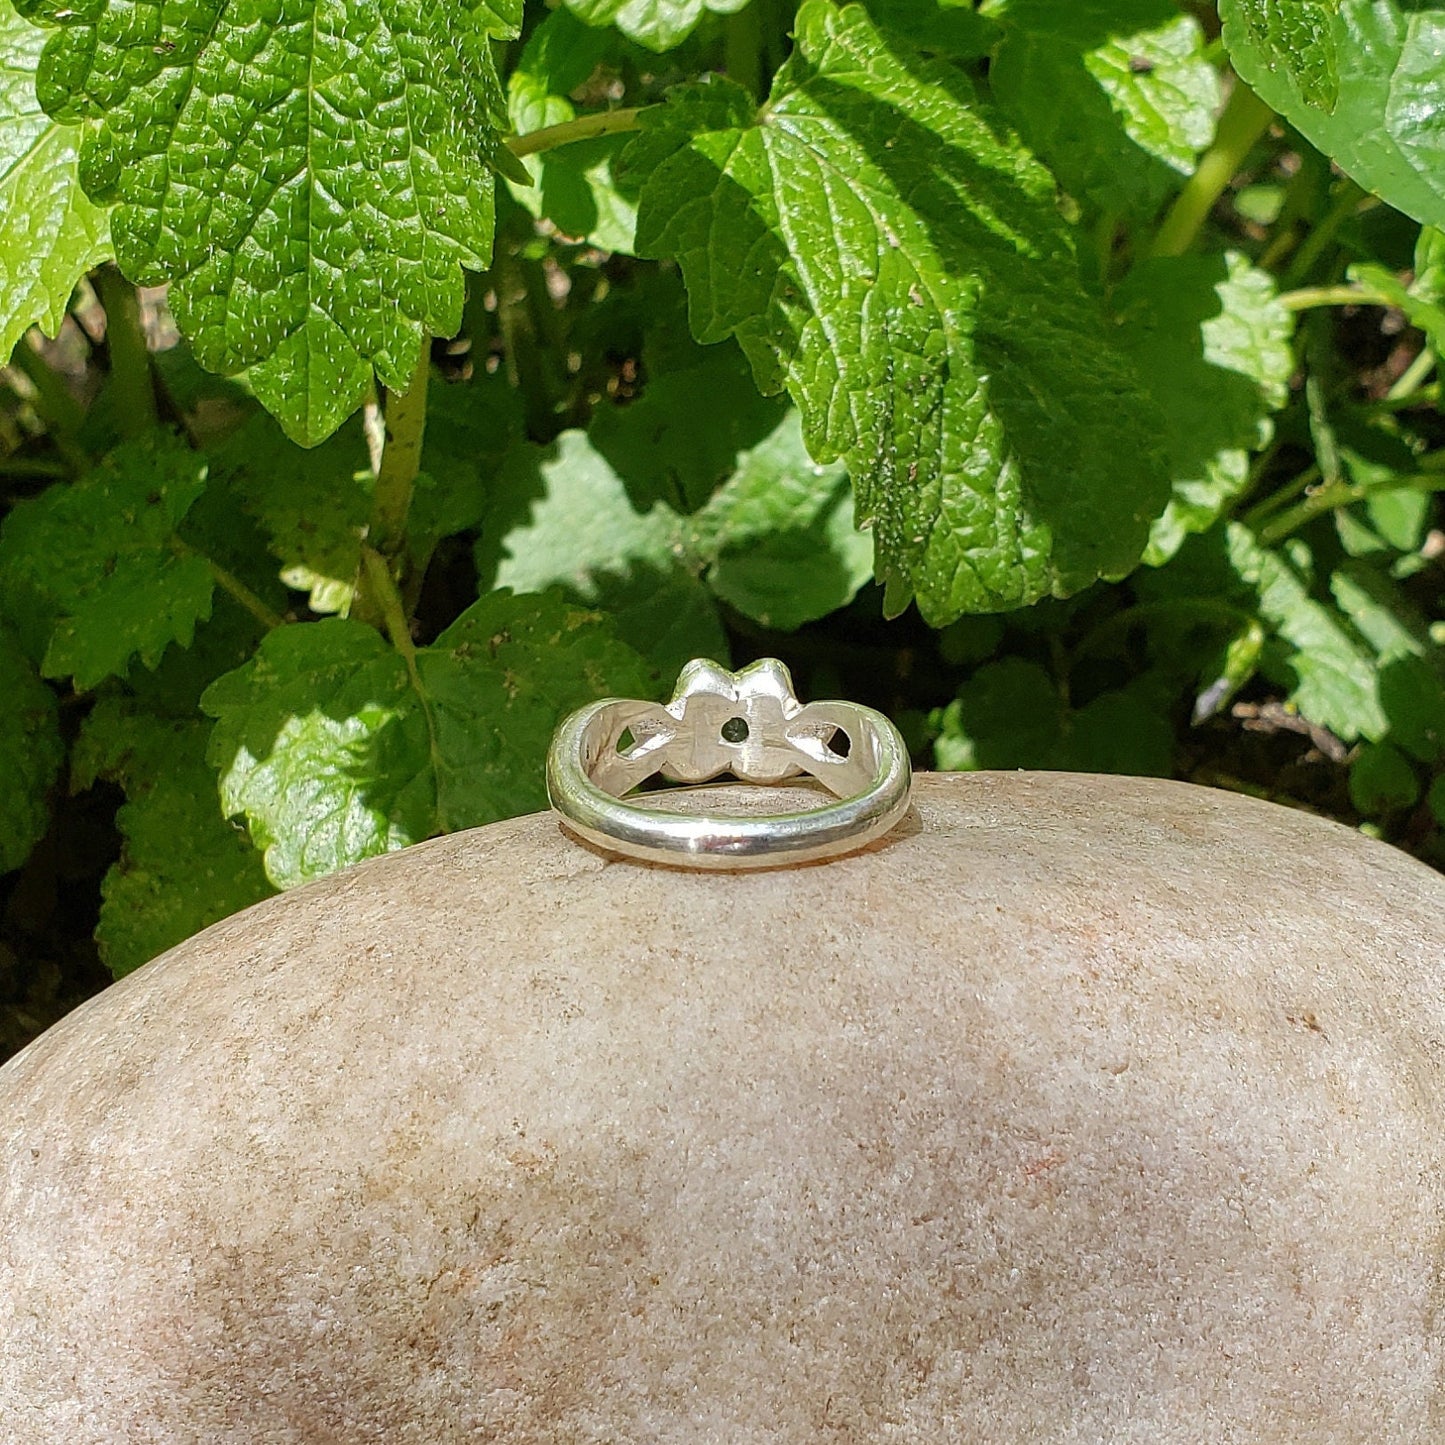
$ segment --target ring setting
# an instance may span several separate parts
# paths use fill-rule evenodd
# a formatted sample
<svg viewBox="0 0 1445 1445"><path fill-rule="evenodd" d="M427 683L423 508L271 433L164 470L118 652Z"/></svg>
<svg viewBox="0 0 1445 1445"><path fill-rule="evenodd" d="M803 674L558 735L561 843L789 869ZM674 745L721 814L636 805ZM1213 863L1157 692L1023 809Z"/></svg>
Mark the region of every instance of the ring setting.
<svg viewBox="0 0 1445 1445"><path fill-rule="evenodd" d="M555 733L547 761L547 789L552 806L574 833L608 850L651 861L696 868L735 869L819 860L855 850L891 831L908 810L911 776L907 750L894 725L878 711L847 701L799 702L785 664L765 658L734 673L704 658L686 664L668 704L608 698L570 714ZM667 812L629 800L634 789L655 775L686 786L706 783L726 773L745 783L774 784L805 776L816 779L834 798L816 809L759 816Z"/></svg>

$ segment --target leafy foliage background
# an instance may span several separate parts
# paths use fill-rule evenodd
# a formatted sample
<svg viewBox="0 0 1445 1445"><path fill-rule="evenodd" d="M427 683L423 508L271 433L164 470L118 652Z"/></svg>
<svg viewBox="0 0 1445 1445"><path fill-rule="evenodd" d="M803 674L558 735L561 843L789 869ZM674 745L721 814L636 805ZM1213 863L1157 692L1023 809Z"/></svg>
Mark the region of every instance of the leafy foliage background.
<svg viewBox="0 0 1445 1445"><path fill-rule="evenodd" d="M706 0L443 0L0 1L0 575L0 1054L17 1047L86 994L237 908L385 850L543 806L542 754L561 714L602 694L664 697L684 660L784 657L806 696L852 696L896 717L923 768L1068 768L1173 775L1320 810L1445 866L1445 448L1437 367L1445 335L1445 20L1397 0L979 0Z"/></svg>

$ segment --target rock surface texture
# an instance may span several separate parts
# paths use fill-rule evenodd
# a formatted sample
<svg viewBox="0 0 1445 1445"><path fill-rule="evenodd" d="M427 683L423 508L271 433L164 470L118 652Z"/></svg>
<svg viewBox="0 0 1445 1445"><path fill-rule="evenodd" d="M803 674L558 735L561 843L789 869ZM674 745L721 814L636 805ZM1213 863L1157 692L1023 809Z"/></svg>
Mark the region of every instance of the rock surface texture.
<svg viewBox="0 0 1445 1445"><path fill-rule="evenodd" d="M871 852L817 866L743 874L696 874L614 860L569 840L550 816L522 818L385 857L227 920L114 986L0 1069L0 1441L15 1445L157 1442L677 1445L957 1442L961 1445L1431 1445L1445 1438L1445 880L1401 854L1307 815L1188 785L1114 778L985 774L919 778L910 820Z"/></svg>

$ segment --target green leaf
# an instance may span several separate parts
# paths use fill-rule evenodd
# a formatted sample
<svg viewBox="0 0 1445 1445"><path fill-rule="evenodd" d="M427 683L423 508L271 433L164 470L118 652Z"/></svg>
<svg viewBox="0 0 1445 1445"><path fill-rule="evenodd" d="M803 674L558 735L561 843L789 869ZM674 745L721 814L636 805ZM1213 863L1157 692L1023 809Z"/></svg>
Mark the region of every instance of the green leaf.
<svg viewBox="0 0 1445 1445"><path fill-rule="evenodd" d="M1415 616L1397 584L1383 571L1364 562L1345 560L1326 577L1327 589L1314 579L1315 564L1309 548L1297 538L1278 549L1266 548L1244 525L1233 523L1192 540L1165 569L1139 574L1132 583L1152 617L1216 615L1221 622L1253 613L1268 633L1262 649L1247 628L1230 627L1242 640L1225 686L1230 693L1242 685L1255 665L1297 712L1347 742L1388 740L1426 763L1445 753L1445 677L1425 619ZM1187 650L1162 630L1157 645L1178 655ZM1208 698L1200 697L1199 717Z"/></svg>
<svg viewBox="0 0 1445 1445"><path fill-rule="evenodd" d="M738 612L773 630L790 632L833 611L856 595L861 582L872 580L872 542L855 528L851 495L839 494L830 510L808 529L783 530L770 537L766 546L753 549L738 548L722 555L707 575L712 594Z"/></svg>
<svg viewBox="0 0 1445 1445"><path fill-rule="evenodd" d="M216 721L208 757L221 773L221 799L227 816L245 816L273 884L289 888L362 859L444 832L478 825L545 805L543 766L547 745L561 715L601 695L653 696L660 680L598 615L572 607L558 595L514 596L501 591L480 599L430 646L405 659L364 624L336 619L278 629L267 635L254 661L216 681L201 700Z"/></svg>
<svg viewBox="0 0 1445 1445"><path fill-rule="evenodd" d="M960 619L941 631L936 638L940 656L950 667L967 667L989 660L997 653L1005 638L1005 625L1001 618L994 616L971 616Z"/></svg>
<svg viewBox="0 0 1445 1445"><path fill-rule="evenodd" d="M1433 510L1431 494L1405 487L1393 490L1385 489L1367 498L1364 505L1371 525L1386 546L1400 552L1417 553L1425 540Z"/></svg>
<svg viewBox="0 0 1445 1445"><path fill-rule="evenodd" d="M507 38L519 34L522 27L525 0L470 0L469 7L474 14L477 23L476 29L477 35L494 38Z"/></svg>
<svg viewBox="0 0 1445 1445"><path fill-rule="evenodd" d="M987 56L1000 39L1002 31L994 20L973 8L973 0L863 0L864 7L873 21L881 30L894 32L922 51L940 53L962 61Z"/></svg>
<svg viewBox="0 0 1445 1445"><path fill-rule="evenodd" d="M528 445L514 454L498 485L495 503L484 522L478 550L479 571L494 584L528 592L566 580L573 587L594 593L584 600L595 602L601 576L637 564L668 570L673 563L672 544L678 529L678 515L659 499L635 508L624 482L593 447L583 431L566 431L546 447ZM586 517L586 530L575 525L578 517Z"/></svg>
<svg viewBox="0 0 1445 1445"><path fill-rule="evenodd" d="M351 862L429 837L436 797L430 776L427 720L410 685L405 662L371 627L338 619L280 629L267 636L254 660L215 681L202 697L202 708L217 720L207 758L219 772L223 814L246 817L255 846L264 853L267 876L281 889L322 876Z"/></svg>
<svg viewBox="0 0 1445 1445"><path fill-rule="evenodd" d="M1114 305L1121 324L1120 337L1162 413L1175 496L1153 530L1145 560L1157 566L1174 554L1187 534L1206 530L1242 491L1248 478L1249 454L1267 444L1273 431L1267 415L1285 404L1295 363L1291 343L1293 316L1279 303L1272 278L1236 252L1151 260L1138 265L1115 293Z"/></svg>
<svg viewBox="0 0 1445 1445"><path fill-rule="evenodd" d="M194 720L163 719L138 710L119 698L106 698L89 714L77 741L73 764L73 787L80 791L102 777L122 785L128 799L115 816L124 841L121 856L108 872L102 885L102 906L96 937L104 963L118 978L208 926L271 894L258 854L241 831L221 817L215 771L205 761L208 727Z"/></svg>
<svg viewBox="0 0 1445 1445"><path fill-rule="evenodd" d="M1233 21L1235 39L1228 40L1237 67L1244 74L1235 50L1237 41L1251 60L1260 60L1269 73L1287 82L1303 104L1325 115L1334 111L1340 95L1339 38L1333 22L1340 0L1235 0L1225 0L1221 7L1227 23Z"/></svg>
<svg viewBox="0 0 1445 1445"><path fill-rule="evenodd" d="M1016 0L998 12L1006 33L988 74L993 94L1024 140L1054 171L1066 189L1104 211L1151 217L1212 141L1220 97L1219 78L1205 56L1203 32L1194 17L1181 15L1172 0Z"/></svg>
<svg viewBox="0 0 1445 1445"><path fill-rule="evenodd" d="M1104 693L1076 711L1065 703L1049 674L1035 664L1014 656L980 668L961 689L956 699L934 714L936 766L945 771L1024 768L1166 776L1172 771L1173 733L1159 700L1144 686Z"/></svg>
<svg viewBox="0 0 1445 1445"><path fill-rule="evenodd" d="M582 431L563 432L549 447L519 447L501 477L475 553L481 583L529 591L559 584L577 600L612 613L624 638L670 674L695 656L725 656L727 646L709 592L765 626L789 631L845 605L872 576L872 542L855 529L844 469L814 464L802 443L800 418L791 408L775 409L774 427L756 445L733 453L727 478L699 508L696 470L683 477L658 466L659 454L640 400L593 427L606 433L606 452ZM693 457L721 456L721 438L702 439Z"/></svg>
<svg viewBox="0 0 1445 1445"><path fill-rule="evenodd" d="M1439 649L1428 657L1402 657L1384 664L1380 670L1379 691L1382 706L1390 723L1389 739L1421 762L1433 763L1445 758L1445 681L1441 675Z"/></svg>
<svg viewBox="0 0 1445 1445"><path fill-rule="evenodd" d="M479 584L529 592L560 585L574 601L609 613L624 640L653 661L664 674L676 674L682 664L696 656L726 657L727 645L715 607L690 563L677 548L681 530L679 515L655 494L635 502L626 483L580 431L567 431L546 447L528 445L517 449L499 477L476 551Z"/></svg>
<svg viewBox="0 0 1445 1445"><path fill-rule="evenodd" d="M1173 771L1174 731L1165 708L1166 699L1146 681L1121 690L1105 692L1074 712L1057 766L1073 771L1168 777Z"/></svg>
<svg viewBox="0 0 1445 1445"><path fill-rule="evenodd" d="M570 11L558 9L547 15L531 34L508 79L509 112L516 132L522 134L576 115L567 104L567 114L553 118L545 113L547 105L565 101L567 95L584 84L611 47L611 36L604 30L582 23Z"/></svg>
<svg viewBox="0 0 1445 1445"><path fill-rule="evenodd" d="M417 660L424 696L429 697L435 730L434 751L437 787L435 831L451 831L545 807L544 760L551 736L562 716L602 696L652 697L673 682L617 638L610 618L576 607L555 591L531 595L487 594L460 615Z"/></svg>
<svg viewBox="0 0 1445 1445"><path fill-rule="evenodd" d="M5 763L0 769L0 875L21 866L49 824L48 796L65 753L58 727L55 694L39 678L11 634L0 628L0 757Z"/></svg>
<svg viewBox="0 0 1445 1445"><path fill-rule="evenodd" d="M191 646L168 648L154 671L134 662L121 680L127 696L132 699L137 709L160 718L194 720L198 713L200 697L213 679L249 660L266 630L258 620L225 593L220 591L212 618L198 625Z"/></svg>
<svg viewBox="0 0 1445 1445"><path fill-rule="evenodd" d="M409 544L416 559L426 555L439 539L474 528L484 515L495 478L511 448L521 441L523 430L523 398L500 368L494 376L484 372L466 381L444 382L434 377L429 390L422 474L418 478L407 525Z"/></svg>
<svg viewBox="0 0 1445 1445"><path fill-rule="evenodd" d="M1428 226L1445 224L1445 29L1445 13L1415 0L1220 0L1224 39L1235 69L1260 96L1362 186Z"/></svg>
<svg viewBox="0 0 1445 1445"><path fill-rule="evenodd" d="M571 12L590 26L613 25L625 35L650 50L660 53L673 49L690 35L707 13L732 14L742 9L750 0L564 0Z"/></svg>
<svg viewBox="0 0 1445 1445"><path fill-rule="evenodd" d="M348 339L337 319L313 309L299 329L278 340L273 351L250 366L246 378L256 399L274 416L290 439L303 446L312 447L328 439L366 401L373 385L373 362L382 370L381 359L367 354ZM203 360L221 371L233 370L213 354ZM182 326L189 322L178 304ZM407 355L403 341L397 355Z"/></svg>
<svg viewBox="0 0 1445 1445"><path fill-rule="evenodd" d="M205 487L206 469L202 459L172 437L159 435L120 447L79 483L54 485L39 497L16 505L0 531L0 603L26 627L33 645L43 649L41 672L47 677L73 676L76 689L88 690L108 676L123 674L133 656L153 668L171 642L189 645L197 622L210 615L214 582L208 562L181 542L176 530Z"/></svg>
<svg viewBox="0 0 1445 1445"><path fill-rule="evenodd" d="M427 332L451 335L460 325L464 289L461 268L488 266L494 225L489 157L499 147L504 111L488 37L514 33L516 14L463 0L303 0L280 11L268 0L92 0L73 8L45 0L21 0L25 14L63 27L47 42L40 72L40 102L57 119L89 121L81 151L80 179L92 198L117 204L111 223L117 258L128 277L141 284L172 283L170 302L202 365L227 373L252 366L252 385L293 437L307 445L323 440L360 400L373 365L387 386L405 389Z"/></svg>
<svg viewBox="0 0 1445 1445"><path fill-rule="evenodd" d="M856 528L851 494L844 467L814 463L804 446L800 414L790 409L771 435L739 458L736 472L692 519L690 551L709 563L706 578L715 595L740 612L769 628L790 631L846 605L873 576L873 539Z"/></svg>
<svg viewBox="0 0 1445 1445"><path fill-rule="evenodd" d="M696 511L737 468L739 456L772 434L788 410L786 398L760 396L742 352L732 344L709 348L695 347L687 336L685 315L680 308L675 315L683 346L676 334L649 337L642 354L647 380L641 395L624 406L600 408L588 429L591 442L627 480L629 491L638 496L663 498L680 512Z"/></svg>
<svg viewBox="0 0 1445 1445"><path fill-rule="evenodd" d="M936 714L935 766L941 771L976 771L994 767L1015 768L1041 768L1047 766L1062 735L1066 708L1057 686L1045 670L1021 658L1012 657L981 667L961 690L959 696Z"/></svg>
<svg viewBox="0 0 1445 1445"><path fill-rule="evenodd" d="M636 198L617 179L614 166L630 137L623 133L572 142L540 157L530 157L522 164L535 166L538 173L534 188L516 188L514 195L532 215L549 219L563 238L585 242L605 251L626 255L635 254Z"/></svg>
<svg viewBox="0 0 1445 1445"><path fill-rule="evenodd" d="M1445 755L1445 667L1440 650L1431 641L1427 621L1416 613L1400 588L1386 573L1354 560L1335 569L1329 584L1338 606L1373 652L1378 673L1377 689L1381 707L1389 723L1389 739L1425 763Z"/></svg>
<svg viewBox="0 0 1445 1445"><path fill-rule="evenodd" d="M0 215L5 218L0 234L0 365L7 361L28 327L36 323L51 336L57 334L76 282L90 269L108 258L110 249L106 211L87 200L77 180L80 127L54 123L42 111L35 97L34 75L43 39L42 33L18 17L9 0L0 0Z"/></svg>
<svg viewBox="0 0 1445 1445"><path fill-rule="evenodd" d="M1445 300L1445 231L1435 227L1427 226L1422 228L1416 244L1413 267L1414 278L1409 291L1426 302L1439 303Z"/></svg>
<svg viewBox="0 0 1445 1445"><path fill-rule="evenodd" d="M308 594L308 606L321 615L347 610L360 559L360 540L368 520L374 483L360 421L356 419L315 448L304 452L290 442L272 418L259 414L225 442L212 450L209 458L215 483L231 490L268 535L272 551L281 564L279 576L287 586Z"/></svg>
<svg viewBox="0 0 1445 1445"><path fill-rule="evenodd" d="M1303 568L1310 556L1300 543L1282 553L1264 548L1241 524L1230 524L1227 534L1228 555L1237 577L1255 591L1258 611L1284 646L1272 671L1288 688L1288 699L1306 718L1329 729L1345 741L1382 738L1390 727L1379 698L1376 656L1336 611L1311 595Z"/></svg>
<svg viewBox="0 0 1445 1445"><path fill-rule="evenodd" d="M861 9L805 0L796 21L797 46L761 112L741 89L724 83L682 87L626 156L644 180L638 224L639 252L679 258L688 287L693 331L705 343L737 335L765 392L788 388L802 412L808 449L821 462L842 458L854 479L859 517L872 525L893 609L916 596L925 619L940 625L967 611L1001 610L1127 571L1140 557L1152 519L1167 501L1167 478L1152 441L1159 425L1132 368L1107 337L1096 303L1081 287L1069 232L1056 207L1053 179L1012 137L994 127L962 72L941 62L923 61L879 34Z"/></svg>
<svg viewBox="0 0 1445 1445"><path fill-rule="evenodd" d="M121 681L137 710L162 717L194 721L199 715L199 698L212 680L249 659L269 625L228 591L218 585L211 617L198 624L189 646L167 648L154 670L134 659ZM274 616L284 616L292 602L279 579L261 527L242 510L240 500L227 487L215 485L213 476L199 499L190 507L182 526L183 539L241 584Z"/></svg>
<svg viewBox="0 0 1445 1445"><path fill-rule="evenodd" d="M295 447L271 418L259 414L208 453L214 484L232 491L266 532L285 585L307 594L310 610L324 615L348 610L360 558L360 539L368 523L374 482L359 418L308 452ZM435 382L429 389L423 465L408 518L408 538L416 558L428 554L440 538L475 526L484 511L493 476L521 431L520 403L516 391L500 376L450 384Z"/></svg>
<svg viewBox="0 0 1445 1445"><path fill-rule="evenodd" d="M1426 657L1433 652L1425 619L1414 614L1399 587L1385 575L1366 564L1347 562L1335 570L1330 576L1330 590L1340 608L1371 647L1379 661L1384 664L1409 656Z"/></svg>
<svg viewBox="0 0 1445 1445"><path fill-rule="evenodd" d="M1419 466L1417 455L1405 438L1375 426L1354 426L1347 416L1345 433L1339 440L1339 455L1349 482L1365 494L1362 501L1335 511L1334 521L1343 546L1351 556L1392 554L1389 560L1398 568L1402 562L1412 567L1425 562L1419 554L1426 537L1434 507L1431 493L1418 486ZM1393 554L1413 554L1405 559Z"/></svg>
<svg viewBox="0 0 1445 1445"><path fill-rule="evenodd" d="M1403 753L1388 743L1368 743L1363 747L1351 767L1349 778L1350 799L1359 812L1368 816L1378 816L1413 806L1420 796L1420 781L1415 769Z"/></svg>
<svg viewBox="0 0 1445 1445"><path fill-rule="evenodd" d="M613 163L630 140L626 133L576 142L528 158L521 164L532 175L533 185L510 184L513 197L535 217L547 217L564 236L585 240L604 250L632 254L636 220L636 199L620 190L613 174ZM566 96L585 82L610 48L611 33L582 23L567 9L554 10L534 31L508 81L509 116L513 130L520 135L574 119L577 111Z"/></svg>

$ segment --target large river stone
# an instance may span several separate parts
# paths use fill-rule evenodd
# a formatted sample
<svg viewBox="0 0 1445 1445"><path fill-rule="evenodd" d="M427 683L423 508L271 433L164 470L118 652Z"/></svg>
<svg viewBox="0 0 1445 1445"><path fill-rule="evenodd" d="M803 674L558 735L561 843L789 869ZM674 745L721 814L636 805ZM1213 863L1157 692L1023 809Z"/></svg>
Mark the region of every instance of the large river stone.
<svg viewBox="0 0 1445 1445"><path fill-rule="evenodd" d="M131 1442L473 1442L626 1445L636 1442L957 1442L961 1445L1435 1444L1444 1439L1445 880L1401 854L1309 815L1179 784L1070 775L924 776L914 814L895 839L845 861L763 873L695 874L615 861L568 840L547 815L514 820L383 858L231 918L109 989L0 1070L0 1440L25 1445Z"/></svg>

